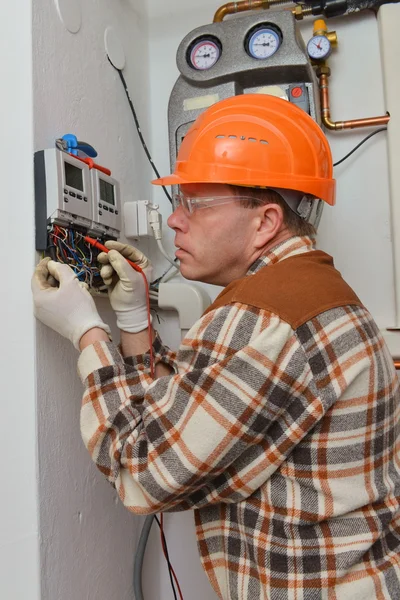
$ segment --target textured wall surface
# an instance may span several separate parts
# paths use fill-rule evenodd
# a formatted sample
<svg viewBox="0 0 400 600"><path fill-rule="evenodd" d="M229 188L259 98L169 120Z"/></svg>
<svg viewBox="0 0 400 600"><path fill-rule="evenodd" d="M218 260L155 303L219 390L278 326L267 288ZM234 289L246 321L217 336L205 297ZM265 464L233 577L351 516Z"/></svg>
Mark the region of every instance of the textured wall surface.
<svg viewBox="0 0 400 600"><path fill-rule="evenodd" d="M2 263L2 346L0 366L0 394L2 406L2 423L0 439L0 451L2 458L2 474L0 504L0 597L5 600L39 600L39 547L36 470L34 327L30 288L30 278L34 264L33 191L32 147L33 143L32 118L32 91L31 70L32 54L31 31L31 0L23 0L17 3L5 3L2 7L3 30L0 39L0 73L2 84L0 99L0 125L2 140L0 151L0 175L2 183L2 229L0 240Z"/></svg>
<svg viewBox="0 0 400 600"><path fill-rule="evenodd" d="M41 548L42 600L127 600L132 598L132 579L133 557L137 534L141 520L124 509L113 490L93 465L80 438L79 416L82 388L76 372L77 353L69 343L38 323L37 330L37 369ZM60 21L53 0L35 0L33 25L34 105L35 150L52 146L56 137L69 132L94 145L99 154L98 161L111 169L115 177L120 180L123 200L148 197L150 176L119 77L106 59L104 47L104 31L109 26L114 27L125 49L126 63L125 74L145 135L148 129L148 40L146 20L142 2L87 0L81 1L82 23L80 31L73 36ZM107 300L100 299L98 305L107 322L114 321Z"/></svg>

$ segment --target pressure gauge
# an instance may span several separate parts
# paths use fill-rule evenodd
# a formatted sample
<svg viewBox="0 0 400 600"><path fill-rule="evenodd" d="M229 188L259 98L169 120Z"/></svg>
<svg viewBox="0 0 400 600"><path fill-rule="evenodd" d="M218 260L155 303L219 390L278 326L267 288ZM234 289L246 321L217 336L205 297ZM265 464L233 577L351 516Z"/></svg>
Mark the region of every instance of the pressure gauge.
<svg viewBox="0 0 400 600"><path fill-rule="evenodd" d="M280 31L277 27L267 24L259 26L255 29L251 30L246 39L245 46L247 53L252 57L260 60L269 58L276 53L280 46L282 41L282 35Z"/></svg>
<svg viewBox="0 0 400 600"><path fill-rule="evenodd" d="M221 55L222 46L217 38L207 37L203 37L196 40L189 48L187 59L190 66L197 70L207 70L212 68L218 61Z"/></svg>
<svg viewBox="0 0 400 600"><path fill-rule="evenodd" d="M329 40L326 36L322 35L314 35L309 41L307 45L307 51L311 59L316 61L320 61L326 59L330 54L332 49L331 44Z"/></svg>

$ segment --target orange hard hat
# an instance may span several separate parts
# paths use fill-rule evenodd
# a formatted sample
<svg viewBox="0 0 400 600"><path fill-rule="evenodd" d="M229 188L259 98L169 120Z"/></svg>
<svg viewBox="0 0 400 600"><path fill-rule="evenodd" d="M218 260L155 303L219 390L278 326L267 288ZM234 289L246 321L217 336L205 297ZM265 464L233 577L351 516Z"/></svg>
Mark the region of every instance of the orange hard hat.
<svg viewBox="0 0 400 600"><path fill-rule="evenodd" d="M320 127L306 112L287 101L270 95L260 94L244 94L225 99L208 108L199 116L186 135L179 150L174 174L152 181L156 185L180 185L194 183L214 183L253 187L266 187L296 190L323 200L331 205L335 204L335 181L332 177L333 166L331 152L327 139Z"/></svg>

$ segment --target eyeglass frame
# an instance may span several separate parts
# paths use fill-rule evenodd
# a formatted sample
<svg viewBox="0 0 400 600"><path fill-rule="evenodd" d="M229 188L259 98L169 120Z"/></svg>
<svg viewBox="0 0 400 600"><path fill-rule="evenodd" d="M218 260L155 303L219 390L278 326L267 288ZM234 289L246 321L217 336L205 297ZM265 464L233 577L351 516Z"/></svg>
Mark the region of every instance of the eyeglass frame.
<svg viewBox="0 0 400 600"><path fill-rule="evenodd" d="M172 206L174 211L181 206L184 212L191 215L197 210L219 206L237 201L246 200L254 202L260 205L265 204L261 199L250 196L238 196L234 195L215 197L188 197L181 193L172 194ZM200 205L205 202L204 206Z"/></svg>

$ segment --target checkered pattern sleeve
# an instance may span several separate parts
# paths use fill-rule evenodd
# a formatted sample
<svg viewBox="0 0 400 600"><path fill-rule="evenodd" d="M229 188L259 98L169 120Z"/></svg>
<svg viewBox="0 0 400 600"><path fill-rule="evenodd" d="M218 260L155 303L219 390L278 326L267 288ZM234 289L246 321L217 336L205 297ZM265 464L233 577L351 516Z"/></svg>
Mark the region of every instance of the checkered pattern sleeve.
<svg viewBox="0 0 400 600"><path fill-rule="evenodd" d="M85 349L80 357L79 368L81 377L86 387L81 415L81 428L84 441L93 459L100 470L116 488L125 505L134 512L146 514L161 511L197 508L218 503L237 503L250 496L274 473L296 445L318 422L328 407L313 392L311 371L300 345L290 326L275 315L243 305L236 304L211 311L195 325L183 341L173 362L176 374L151 381L148 354L126 361L111 343L99 342ZM157 350L159 356L163 354L160 346Z"/></svg>

